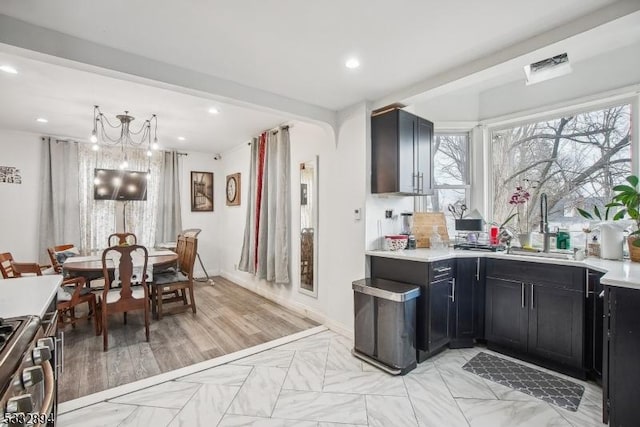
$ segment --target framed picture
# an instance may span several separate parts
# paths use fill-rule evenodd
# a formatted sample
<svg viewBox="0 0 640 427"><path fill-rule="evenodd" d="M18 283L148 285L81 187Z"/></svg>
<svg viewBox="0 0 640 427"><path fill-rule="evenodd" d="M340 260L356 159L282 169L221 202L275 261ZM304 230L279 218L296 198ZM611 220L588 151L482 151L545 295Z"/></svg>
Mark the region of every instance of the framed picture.
<svg viewBox="0 0 640 427"><path fill-rule="evenodd" d="M241 199L241 173L237 173L226 176L226 206L239 206Z"/></svg>
<svg viewBox="0 0 640 427"><path fill-rule="evenodd" d="M211 212L214 210L213 187L213 179L214 177L212 172L191 171L191 212Z"/></svg>

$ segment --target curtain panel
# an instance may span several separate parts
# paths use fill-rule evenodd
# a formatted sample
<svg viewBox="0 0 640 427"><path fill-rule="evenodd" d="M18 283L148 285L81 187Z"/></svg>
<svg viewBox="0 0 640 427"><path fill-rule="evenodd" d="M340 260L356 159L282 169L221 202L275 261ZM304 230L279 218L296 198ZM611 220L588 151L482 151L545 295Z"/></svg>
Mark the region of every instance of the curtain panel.
<svg viewBox="0 0 640 427"><path fill-rule="evenodd" d="M80 184L79 193L80 215L80 246L83 250L102 249L106 247L108 236L115 232L116 216L116 203L125 203L111 200L94 200L94 173L95 168L112 169L117 169L122 161L122 151L119 146L103 147L98 151L93 151L90 144L79 144L79 180ZM159 197L159 182L163 172L163 152L154 152L152 157L147 157L146 150L128 148L127 152L129 165L128 170L144 172L150 170L150 175L147 180L147 200L126 202L124 216L126 224L126 231L136 234L139 244L149 247L155 246L157 218L157 209Z"/></svg>
<svg viewBox="0 0 640 427"><path fill-rule="evenodd" d="M39 252L40 262L49 262L47 248L63 244L72 243L78 246L81 234L79 202L79 144L76 142L59 140L47 137L43 139L41 187L40 219L39 224Z"/></svg>
<svg viewBox="0 0 640 427"><path fill-rule="evenodd" d="M174 151L168 151L163 153L163 171L160 176L159 185L159 192L157 208L157 221L155 241L158 243L176 241L177 235L182 231L180 189L180 183L179 179L181 171L178 152Z"/></svg>
<svg viewBox="0 0 640 427"><path fill-rule="evenodd" d="M286 127L276 131L265 132L252 142L251 157L249 198L242 251L238 269L254 274L259 278L272 282L285 284L290 282L289 272L290 268L290 144L289 131Z"/></svg>

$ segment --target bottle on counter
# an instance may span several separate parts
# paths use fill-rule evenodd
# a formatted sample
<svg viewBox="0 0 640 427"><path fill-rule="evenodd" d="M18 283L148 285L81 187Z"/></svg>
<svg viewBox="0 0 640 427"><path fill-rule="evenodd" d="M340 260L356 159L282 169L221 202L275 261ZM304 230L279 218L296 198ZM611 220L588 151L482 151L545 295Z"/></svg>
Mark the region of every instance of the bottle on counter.
<svg viewBox="0 0 640 427"><path fill-rule="evenodd" d="M568 230L564 229L559 229L557 234L556 241L556 249L568 250L571 246L570 245L570 235Z"/></svg>
<svg viewBox="0 0 640 427"><path fill-rule="evenodd" d="M588 246L588 256L591 256L600 257L600 244L598 240L597 236L593 236L592 241Z"/></svg>

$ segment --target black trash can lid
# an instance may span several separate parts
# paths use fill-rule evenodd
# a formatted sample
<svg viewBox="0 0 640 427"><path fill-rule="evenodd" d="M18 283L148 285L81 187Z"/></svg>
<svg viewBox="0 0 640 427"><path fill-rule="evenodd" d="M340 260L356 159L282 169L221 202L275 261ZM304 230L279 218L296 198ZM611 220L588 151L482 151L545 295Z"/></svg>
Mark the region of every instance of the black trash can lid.
<svg viewBox="0 0 640 427"><path fill-rule="evenodd" d="M383 279L375 278L366 278L352 282L352 289L356 292L365 294L391 301L402 302L417 298L420 294L420 287L415 285Z"/></svg>

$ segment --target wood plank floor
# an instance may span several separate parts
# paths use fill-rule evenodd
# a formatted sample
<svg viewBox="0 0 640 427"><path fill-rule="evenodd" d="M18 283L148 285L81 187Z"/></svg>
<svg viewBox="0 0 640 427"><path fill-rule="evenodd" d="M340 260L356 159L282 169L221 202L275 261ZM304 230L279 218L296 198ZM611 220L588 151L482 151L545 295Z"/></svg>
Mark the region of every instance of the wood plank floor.
<svg viewBox="0 0 640 427"><path fill-rule="evenodd" d="M63 402L220 356L263 343L313 327L318 324L235 284L221 277L213 277L215 284L195 283L197 314L189 312L165 316L161 321L152 320L150 326L150 342L145 342L143 315L129 312L128 324L124 326L121 314L111 316L109 320L109 351L102 352L102 336L95 336L92 324L82 322L75 330L68 326L65 330L64 373L59 380L59 401Z"/></svg>

